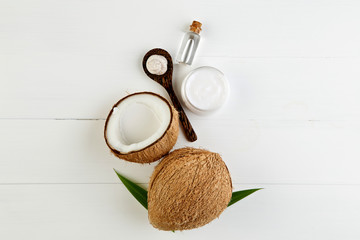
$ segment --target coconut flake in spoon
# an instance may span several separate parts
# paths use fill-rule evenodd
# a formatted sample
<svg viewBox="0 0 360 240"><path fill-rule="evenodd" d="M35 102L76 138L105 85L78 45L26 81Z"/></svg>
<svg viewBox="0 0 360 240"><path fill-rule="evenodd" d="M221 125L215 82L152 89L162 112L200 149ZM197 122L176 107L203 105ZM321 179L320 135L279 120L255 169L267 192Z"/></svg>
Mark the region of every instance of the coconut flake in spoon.
<svg viewBox="0 0 360 240"><path fill-rule="evenodd" d="M167 60L164 56L158 55L152 55L147 59L146 66L147 70L152 74L159 75L163 75L167 70Z"/></svg>

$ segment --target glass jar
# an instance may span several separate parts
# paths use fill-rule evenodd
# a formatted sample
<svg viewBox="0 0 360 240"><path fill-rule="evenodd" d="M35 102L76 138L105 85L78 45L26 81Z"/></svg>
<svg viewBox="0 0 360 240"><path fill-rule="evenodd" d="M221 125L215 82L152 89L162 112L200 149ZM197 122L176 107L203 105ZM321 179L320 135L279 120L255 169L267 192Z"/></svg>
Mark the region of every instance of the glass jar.
<svg viewBox="0 0 360 240"><path fill-rule="evenodd" d="M214 112L223 106L227 100L229 95L229 85L227 80L224 74L216 68L208 66L203 66L205 67L200 67L190 72L186 77L182 83L181 88L181 97L184 103L188 109L195 113L200 114L208 114Z"/></svg>

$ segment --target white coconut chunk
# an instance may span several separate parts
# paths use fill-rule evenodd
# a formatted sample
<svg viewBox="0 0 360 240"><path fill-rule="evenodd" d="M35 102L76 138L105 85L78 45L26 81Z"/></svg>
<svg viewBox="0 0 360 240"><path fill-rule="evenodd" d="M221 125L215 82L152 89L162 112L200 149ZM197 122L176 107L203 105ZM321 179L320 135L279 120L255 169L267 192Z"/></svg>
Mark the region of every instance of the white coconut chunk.
<svg viewBox="0 0 360 240"><path fill-rule="evenodd" d="M147 70L152 74L159 75L163 75L167 70L167 64L168 64L167 60L164 56L158 55L152 55L147 59L146 66Z"/></svg>
<svg viewBox="0 0 360 240"><path fill-rule="evenodd" d="M138 95L133 95L119 102L119 104L115 106L108 120L106 131L106 136L109 146L123 154L143 149L155 142L165 133L169 126L171 121L171 110L167 102L155 95L149 94L136 94Z"/></svg>

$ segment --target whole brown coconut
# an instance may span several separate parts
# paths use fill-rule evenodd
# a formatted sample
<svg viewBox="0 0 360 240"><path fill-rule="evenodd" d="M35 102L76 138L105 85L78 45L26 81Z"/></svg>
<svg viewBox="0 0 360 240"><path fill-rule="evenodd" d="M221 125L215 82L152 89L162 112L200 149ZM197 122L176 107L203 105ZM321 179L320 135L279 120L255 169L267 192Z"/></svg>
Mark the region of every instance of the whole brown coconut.
<svg viewBox="0 0 360 240"><path fill-rule="evenodd" d="M229 172L225 164L219 154L200 149L188 148L183 148L174 151L167 155L156 167L150 179L148 194L148 215L150 223L156 228L163 230L183 230L196 228L204 225L210 222L221 214L227 206L232 196L232 184Z"/></svg>

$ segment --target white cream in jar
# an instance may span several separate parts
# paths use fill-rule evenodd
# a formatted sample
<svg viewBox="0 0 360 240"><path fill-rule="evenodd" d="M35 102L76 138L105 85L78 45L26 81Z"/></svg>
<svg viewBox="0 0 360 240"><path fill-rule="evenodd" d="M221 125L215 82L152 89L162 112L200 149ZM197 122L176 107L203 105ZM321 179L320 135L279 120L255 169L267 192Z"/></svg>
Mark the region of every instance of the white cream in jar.
<svg viewBox="0 0 360 240"><path fill-rule="evenodd" d="M228 82L223 73L217 69L212 67L204 66L206 67L201 67L194 70L189 73L183 82L181 88L181 96L183 101L188 108L195 113L201 114L205 114L213 112L219 109L226 101L228 97L229 93L229 87Z"/></svg>

